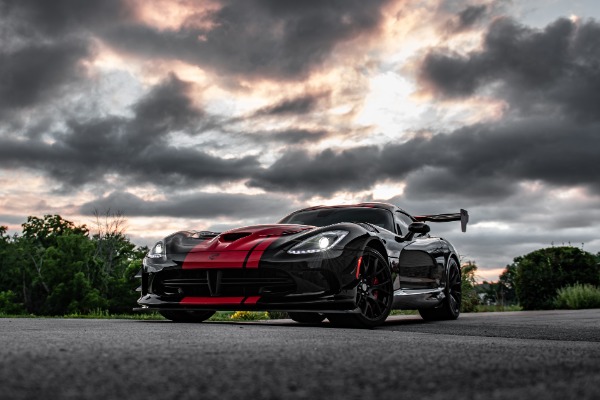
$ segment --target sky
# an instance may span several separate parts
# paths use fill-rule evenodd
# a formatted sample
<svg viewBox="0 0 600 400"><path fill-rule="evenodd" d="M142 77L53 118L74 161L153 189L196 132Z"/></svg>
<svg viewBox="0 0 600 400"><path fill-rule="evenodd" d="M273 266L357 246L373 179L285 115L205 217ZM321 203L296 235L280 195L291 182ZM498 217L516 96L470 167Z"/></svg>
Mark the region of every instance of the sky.
<svg viewBox="0 0 600 400"><path fill-rule="evenodd" d="M413 215L469 211L472 220L465 234L457 223L435 224L431 232L453 242L463 260L477 263L479 279L494 280L514 258L547 246L573 245L596 254L600 249L600 4L595 0L468 0L255 0L155 1L0 0L0 224L17 233L28 217L58 214L74 223L93 226L93 213L122 213L127 220L126 233L137 245L147 245L177 230L224 230L241 226L275 222L290 212L306 206L381 201L396 204Z"/></svg>

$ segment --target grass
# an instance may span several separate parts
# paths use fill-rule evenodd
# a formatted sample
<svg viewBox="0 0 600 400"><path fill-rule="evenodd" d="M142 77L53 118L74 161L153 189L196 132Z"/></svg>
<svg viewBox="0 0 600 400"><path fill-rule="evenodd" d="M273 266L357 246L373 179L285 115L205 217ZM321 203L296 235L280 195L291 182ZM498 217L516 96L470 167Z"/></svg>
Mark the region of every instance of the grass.
<svg viewBox="0 0 600 400"><path fill-rule="evenodd" d="M142 320L165 320L165 318L157 312L153 313L119 314L112 314L105 310L96 310L86 314L78 313L73 313L60 316L51 316L28 314L12 314L0 312L0 318L54 318L77 319L119 319ZM278 319L276 318L270 318L268 312L256 312L240 311L236 312L230 311L217 311L208 321L221 321L244 320L259 320ZM285 314L284 318L288 318ZM277 317L277 314L272 317Z"/></svg>
<svg viewBox="0 0 600 400"><path fill-rule="evenodd" d="M143 320L164 320L165 318L158 313L149 313L127 314L111 314L105 310L100 310L99 312L97 311L87 314L78 314L80 313L69 314L62 316L56 316L52 318L61 318L84 319L120 319Z"/></svg>
<svg viewBox="0 0 600 400"><path fill-rule="evenodd" d="M474 308L476 309L472 312L505 312L518 311L522 311L522 307L518 305L509 305L505 306L497 305L478 305Z"/></svg>
<svg viewBox="0 0 600 400"><path fill-rule="evenodd" d="M419 311L415 310L393 310L390 312L390 316L401 315L417 315Z"/></svg>
<svg viewBox="0 0 600 400"><path fill-rule="evenodd" d="M555 307L559 309L579 309L600 308L600 288L589 284L575 284L575 285L563 287L557 291L557 295L554 301Z"/></svg>
<svg viewBox="0 0 600 400"><path fill-rule="evenodd" d="M129 314L110 314L104 311L100 313L93 312L88 314L75 313L58 316L39 315L31 314L12 314L0 313L0 318L51 318L74 319L119 319L142 320L162 320L166 319L157 313Z"/></svg>

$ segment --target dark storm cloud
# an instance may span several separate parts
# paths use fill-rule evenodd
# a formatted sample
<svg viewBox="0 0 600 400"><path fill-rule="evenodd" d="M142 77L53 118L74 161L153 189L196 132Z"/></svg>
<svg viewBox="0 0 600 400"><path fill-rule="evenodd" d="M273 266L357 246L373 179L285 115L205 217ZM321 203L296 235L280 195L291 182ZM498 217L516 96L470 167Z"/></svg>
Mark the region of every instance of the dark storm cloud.
<svg viewBox="0 0 600 400"><path fill-rule="evenodd" d="M485 37L483 50L461 55L437 49L432 50L425 58L422 67L420 77L422 83L440 95L450 97L465 97L475 94L477 90L493 83L500 83L500 89L496 89L496 93L510 101L511 105L527 113L543 110L547 112L554 108L581 118L599 120L598 105L600 100L600 24L592 19L579 25L567 19L559 19L542 30L528 28L504 17L494 22Z"/></svg>
<svg viewBox="0 0 600 400"><path fill-rule="evenodd" d="M376 147L359 147L337 152L328 150L312 155L302 151L290 151L265 170L258 172L248 184L252 186L272 190L329 195L339 190L361 190L370 188L376 182L389 178L398 180L407 179L406 196L437 196L455 192L482 200L495 201L509 196L515 192L517 182L523 180L539 180L557 186L581 185L600 192L600 181L596 178L597 150L600 146L600 124L586 124L574 126L563 120L541 119L519 122L469 126L448 134L439 134L430 139L417 137L402 144L389 144L381 150Z"/></svg>
<svg viewBox="0 0 600 400"><path fill-rule="evenodd" d="M111 26L133 16L133 10L122 0L91 1L69 0L0 0L0 36L2 44L0 48L0 116L11 117L21 109L33 109L41 103L59 104L63 96L78 92L89 78L86 74L83 61L93 56L96 50L96 36L104 30L110 30Z"/></svg>
<svg viewBox="0 0 600 400"><path fill-rule="evenodd" d="M177 30L161 30L139 23L123 23L119 28L104 33L103 37L113 45L129 52L182 60L208 68L220 75L254 77L265 79L297 79L304 76L327 59L337 44L377 31L382 18L381 7L390 0L379 0L366 2L358 0L333 0L329 1L313 0L299 2L294 0L247 0L242 2L223 0L221 8L208 15L204 14L191 18ZM193 18L200 18L203 23L209 20L212 24L211 29L199 28Z"/></svg>
<svg viewBox="0 0 600 400"><path fill-rule="evenodd" d="M299 97L283 100L273 105L268 106L258 110L253 116L264 116L297 115L307 114L317 109L318 103L322 98L330 94L307 94Z"/></svg>
<svg viewBox="0 0 600 400"><path fill-rule="evenodd" d="M479 6L469 6L459 13L459 19L460 23L459 27L462 29L467 28L472 26L482 18L485 14L487 10L487 5L481 5Z"/></svg>
<svg viewBox="0 0 600 400"><path fill-rule="evenodd" d="M114 192L109 195L84 204L80 208L81 214L88 214L94 210L119 210L129 217L142 216L146 217L159 216L196 218L238 217L251 218L268 217L279 218L289 212L294 205L290 204L290 200L281 196L271 195L256 195L212 193L197 193L189 195L172 195L168 200L156 201L146 201L130 193L122 192Z"/></svg>
<svg viewBox="0 0 600 400"><path fill-rule="evenodd" d="M260 187L266 190L288 191L310 196L315 193L324 194L331 194L338 190L363 189L370 186L377 178L377 169L381 167L377 160L380 153L376 146L368 146L336 152L328 150L312 155L302 150L290 151L285 154L267 169L259 172L247 183L251 187Z"/></svg>
<svg viewBox="0 0 600 400"><path fill-rule="evenodd" d="M262 144L269 143L278 144L276 143L281 143L289 145L314 144L332 135L332 133L325 130L314 130L294 128L271 131L260 131L249 133L245 137L256 143Z"/></svg>
<svg viewBox="0 0 600 400"><path fill-rule="evenodd" d="M245 157L226 159L211 155L195 148L177 147L167 142L168 135L175 132L194 133L197 125L204 115L202 111L195 108L187 96L188 84L172 76L153 89L133 106L134 117L128 118L110 116L82 121L69 121L67 131L55 136L56 141L52 145L32 137L28 140L17 140L13 138L0 138L0 165L5 168L17 167L39 169L66 186L79 186L87 183L102 182L106 174L116 173L130 183L154 183L161 186L195 184L203 182L220 182L244 178L258 168L258 161L253 157Z"/></svg>
<svg viewBox="0 0 600 400"><path fill-rule="evenodd" d="M474 6L475 5L467 7L458 14L455 19L454 19L448 23L448 29L452 32L461 32L469 29L474 27L479 22L484 19L487 15L488 10L488 6L484 5Z"/></svg>
<svg viewBox="0 0 600 400"><path fill-rule="evenodd" d="M277 132L270 135L271 140L285 143L289 144L293 144L308 143L308 144L317 142L325 138L331 134L324 130L316 130L294 129L290 129L283 131Z"/></svg>
<svg viewBox="0 0 600 400"><path fill-rule="evenodd" d="M92 2L74 0L34 1L0 0L0 33L2 37L2 46L0 50L0 113L5 113L12 109L35 106L38 102L54 100L66 89L86 78L80 62L94 53L90 30L104 28L130 14L130 10L119 0Z"/></svg>
<svg viewBox="0 0 600 400"><path fill-rule="evenodd" d="M84 42L76 40L58 43L45 43L35 44L12 51L0 51L0 113L9 109L31 106L43 99L51 99L55 89L83 78L82 68L78 66L78 62L90 54L89 48Z"/></svg>
<svg viewBox="0 0 600 400"><path fill-rule="evenodd" d="M128 5L128 1L118 0L88 1L74 0L54 0L50 1L44 0L0 0L0 9L7 20L2 22L10 25L11 32L25 38L57 38L95 29L104 29L109 25L133 16L133 10Z"/></svg>
<svg viewBox="0 0 600 400"><path fill-rule="evenodd" d="M165 133L181 131L191 128L205 116L204 112L195 107L188 96L189 84L178 79L175 75L171 75L166 81L158 85L146 96L132 107L136 117L132 122L128 142L133 147L157 144L156 140L166 140Z"/></svg>

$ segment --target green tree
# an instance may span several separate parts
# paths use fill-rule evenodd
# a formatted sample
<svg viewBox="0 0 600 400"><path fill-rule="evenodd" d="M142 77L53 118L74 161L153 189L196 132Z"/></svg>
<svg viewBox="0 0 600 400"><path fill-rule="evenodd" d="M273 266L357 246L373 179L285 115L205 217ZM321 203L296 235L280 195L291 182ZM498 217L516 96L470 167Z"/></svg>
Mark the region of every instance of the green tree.
<svg viewBox="0 0 600 400"><path fill-rule="evenodd" d="M95 310L103 310L107 308L108 302L101 294L98 289L93 288L83 272L77 272L67 280L56 285L47 299L45 306L45 313L53 315L76 314L80 313L85 314Z"/></svg>
<svg viewBox="0 0 600 400"><path fill-rule="evenodd" d="M140 285L140 281L135 276L142 266L142 260L147 251L142 249L137 252L135 258L131 260L123 273L119 276L115 276L111 277L108 310L113 313L125 314L131 312L133 307L135 307L137 298L139 297L139 293L136 292L136 288Z"/></svg>
<svg viewBox="0 0 600 400"><path fill-rule="evenodd" d="M72 313L86 313L100 309L118 313L130 312L138 296L134 289L140 284L134 276L141 266L141 262L148 249L144 247L138 249L124 234L125 221L122 215L107 213L101 219L97 213L96 231L92 237L86 225L79 226L57 215L46 215L42 218L30 216L23 225L23 235L7 236L7 227L0 226L0 312L11 313L26 311L33 314L60 315Z"/></svg>
<svg viewBox="0 0 600 400"><path fill-rule="evenodd" d="M88 237L89 231L85 225L79 226L57 215L46 215L42 218L30 216L23 225L23 236L15 238L13 255L15 264L18 268L21 279L21 285L22 300L29 312L37 314L61 314L67 311L69 304L56 300L63 298L59 294L64 291L65 286L72 286L77 273L89 271L93 250Z"/></svg>
<svg viewBox="0 0 600 400"><path fill-rule="evenodd" d="M23 230L23 238L27 239L44 248L56 245L57 238L66 234L73 234L87 236L89 232L86 225L77 226L72 222L64 219L59 215L45 215L43 219L33 216L29 216L26 223L22 224Z"/></svg>
<svg viewBox="0 0 600 400"><path fill-rule="evenodd" d="M18 298L15 293L10 290L5 291L0 291L0 314L5 314L14 315L25 314L26 311L22 303L18 303Z"/></svg>
<svg viewBox="0 0 600 400"><path fill-rule="evenodd" d="M90 276L95 267L93 258L94 250L94 245L87 235L68 233L62 235L56 239L56 245L44 249L45 257L44 278L48 288L48 296L41 310L43 314L58 315L69 313L86 313L98 308L105 308L105 301L97 301L92 304L82 301L91 297L99 297L101 292L93 285Z"/></svg>
<svg viewBox="0 0 600 400"><path fill-rule="evenodd" d="M516 292L516 278L517 270L515 264L510 264L512 265L507 265L505 269L499 277L497 295L498 302L503 306L508 305L514 305L518 303L518 300Z"/></svg>
<svg viewBox="0 0 600 400"><path fill-rule="evenodd" d="M480 303L478 294L476 290L476 275L477 267L475 263L471 261L463 264L461 268L461 280L462 297L461 312L471 312L476 310L476 306Z"/></svg>
<svg viewBox="0 0 600 400"><path fill-rule="evenodd" d="M18 272L13 260L14 246L13 241L11 237L7 235L8 228L5 226L0 226L0 292L10 290L18 287L19 282L18 277Z"/></svg>
<svg viewBox="0 0 600 400"><path fill-rule="evenodd" d="M94 279L96 287L100 287L109 300L108 307L109 311L115 313L128 313L135 306L138 295L135 291L140 281L134 277L141 267L142 260L148 251L147 247L136 248L125 234L126 220L121 212L114 213L109 210L102 214L95 210L94 215L96 219L94 233L92 240L96 247L94 258L97 267Z"/></svg>
<svg viewBox="0 0 600 400"><path fill-rule="evenodd" d="M589 284L597 286L600 284L600 268L597 257L576 247L565 246L563 247L553 247L537 250L524 256L515 258L512 267L516 270L514 282L517 296L521 305L525 310L542 309L549 309L553 308L557 290L566 286L576 284Z"/></svg>

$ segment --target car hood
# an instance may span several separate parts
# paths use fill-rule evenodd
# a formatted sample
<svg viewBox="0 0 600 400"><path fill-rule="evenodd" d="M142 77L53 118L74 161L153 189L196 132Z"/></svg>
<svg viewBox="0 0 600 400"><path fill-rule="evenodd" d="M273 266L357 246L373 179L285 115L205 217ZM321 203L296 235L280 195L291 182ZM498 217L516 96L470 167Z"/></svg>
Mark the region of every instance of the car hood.
<svg viewBox="0 0 600 400"><path fill-rule="evenodd" d="M262 243L267 242L271 243L275 240L283 236L290 236L307 230L316 229L313 226L297 225L271 224L273 225L257 225L238 228L226 231L211 239L199 243L191 249L191 253L206 252L247 251L251 250Z"/></svg>
<svg viewBox="0 0 600 400"><path fill-rule="evenodd" d="M316 227L300 225L262 225L250 226L226 231L209 240L199 243L190 250L184 258L182 269L208 268L258 268L260 261L265 250L281 237L288 236L292 237L301 232L314 229Z"/></svg>

